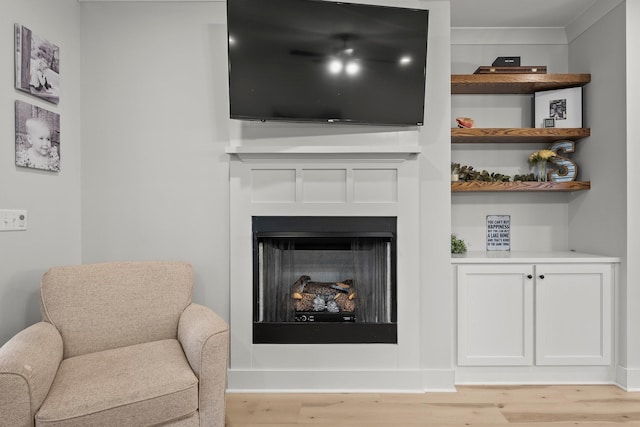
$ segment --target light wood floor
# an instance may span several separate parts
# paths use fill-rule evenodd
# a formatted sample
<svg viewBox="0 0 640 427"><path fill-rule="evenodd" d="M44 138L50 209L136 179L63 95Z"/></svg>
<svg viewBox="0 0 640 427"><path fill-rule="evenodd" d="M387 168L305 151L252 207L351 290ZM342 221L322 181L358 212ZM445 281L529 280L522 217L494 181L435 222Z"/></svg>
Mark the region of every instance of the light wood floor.
<svg viewBox="0 0 640 427"><path fill-rule="evenodd" d="M509 424L525 427L605 426L618 423L640 426L640 393L628 393L614 386L463 386L455 393L387 394L227 394L227 427L282 427L293 426L334 427L391 426L406 427L429 426L475 426L488 427Z"/></svg>

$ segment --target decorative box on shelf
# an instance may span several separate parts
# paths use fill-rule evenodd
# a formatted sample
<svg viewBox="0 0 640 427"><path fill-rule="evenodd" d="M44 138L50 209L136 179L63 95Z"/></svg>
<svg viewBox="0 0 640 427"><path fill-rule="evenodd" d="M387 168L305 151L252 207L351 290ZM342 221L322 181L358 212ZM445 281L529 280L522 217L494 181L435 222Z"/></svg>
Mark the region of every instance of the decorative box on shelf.
<svg viewBox="0 0 640 427"><path fill-rule="evenodd" d="M479 66L473 74L547 74L547 66Z"/></svg>

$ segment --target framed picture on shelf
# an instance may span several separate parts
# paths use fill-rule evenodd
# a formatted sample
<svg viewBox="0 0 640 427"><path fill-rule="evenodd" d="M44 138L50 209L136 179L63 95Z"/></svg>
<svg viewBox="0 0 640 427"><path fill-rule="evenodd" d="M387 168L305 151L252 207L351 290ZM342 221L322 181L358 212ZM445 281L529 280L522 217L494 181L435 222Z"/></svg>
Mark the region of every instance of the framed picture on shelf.
<svg viewBox="0 0 640 427"><path fill-rule="evenodd" d="M539 128L550 127L545 125L551 122L547 119L553 119L554 127L559 128L582 128L582 87L569 88L535 92L534 99L535 123L534 127Z"/></svg>
<svg viewBox="0 0 640 427"><path fill-rule="evenodd" d="M510 236L511 220L510 215L487 215L487 246L486 244L487 251L510 251Z"/></svg>
<svg viewBox="0 0 640 427"><path fill-rule="evenodd" d="M15 36L15 88L55 104L59 104L60 78L59 69L60 65L59 48L49 41L35 34L29 29L19 24L15 24L14 30Z"/></svg>
<svg viewBox="0 0 640 427"><path fill-rule="evenodd" d="M58 114L22 101L15 101L15 160L16 166L58 172L60 171L60 115Z"/></svg>

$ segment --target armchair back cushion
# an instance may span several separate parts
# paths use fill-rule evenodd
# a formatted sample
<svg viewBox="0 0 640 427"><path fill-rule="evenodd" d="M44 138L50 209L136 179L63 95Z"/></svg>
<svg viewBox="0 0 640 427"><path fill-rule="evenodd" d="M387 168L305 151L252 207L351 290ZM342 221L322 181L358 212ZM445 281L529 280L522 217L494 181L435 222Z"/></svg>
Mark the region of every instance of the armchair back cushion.
<svg viewBox="0 0 640 427"><path fill-rule="evenodd" d="M192 301L193 283L193 272L189 263L175 262L122 262L56 267L50 269L43 277L41 288L41 308L43 319L56 327L62 336L64 358L152 341L177 338L179 316Z"/></svg>

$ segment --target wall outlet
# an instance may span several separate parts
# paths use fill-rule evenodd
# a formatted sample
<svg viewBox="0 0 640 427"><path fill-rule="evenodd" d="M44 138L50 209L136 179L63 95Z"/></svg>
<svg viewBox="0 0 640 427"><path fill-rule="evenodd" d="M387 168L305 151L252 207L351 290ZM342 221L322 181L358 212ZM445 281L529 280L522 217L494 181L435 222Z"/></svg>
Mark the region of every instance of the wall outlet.
<svg viewBox="0 0 640 427"><path fill-rule="evenodd" d="M0 210L0 231L23 231L27 229L27 210Z"/></svg>

